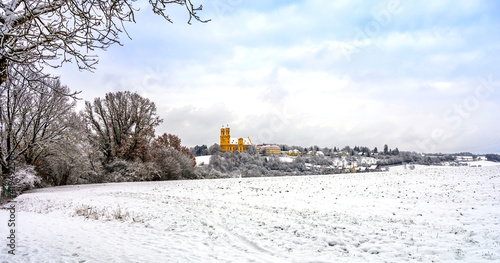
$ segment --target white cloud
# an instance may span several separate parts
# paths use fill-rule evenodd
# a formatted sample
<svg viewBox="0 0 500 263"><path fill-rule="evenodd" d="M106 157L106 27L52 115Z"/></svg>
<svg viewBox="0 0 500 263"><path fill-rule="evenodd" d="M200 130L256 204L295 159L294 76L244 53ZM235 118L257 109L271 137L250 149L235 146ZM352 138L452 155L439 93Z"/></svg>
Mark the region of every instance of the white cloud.
<svg viewBox="0 0 500 263"><path fill-rule="evenodd" d="M433 151L458 151L472 148L471 144L479 145L476 151L498 151L489 146L499 144L499 120L495 114L500 96L492 94L470 118L462 120L459 128L451 129L444 115L453 105L461 103L472 94L481 76L493 74L495 80L500 78L497 62L499 58L497 4L487 1L443 1L428 3L390 0L383 2L309 0L291 2L247 1L221 1L227 4L223 10L210 2L201 1L205 8L200 14L214 20L209 23L189 26L184 23L187 19L182 9L172 8L175 24L171 25L144 9L137 15L137 23L128 27L133 40L124 40L125 47L114 46L108 51L99 53L101 61L95 74L80 73L68 66L56 71L72 89L83 90L82 97L87 100L118 90L133 90L154 101L165 121L157 131L178 134L188 145L217 143L219 125L230 124L236 132L262 142L273 142L309 146L314 144L325 146L363 145L380 148L386 143L401 150L421 150L418 143L433 136L435 130L444 129L449 138L433 144ZM355 47L357 51L347 60L344 47ZM383 17L394 3L401 10ZM491 125L491 129L480 129L485 125Z"/></svg>

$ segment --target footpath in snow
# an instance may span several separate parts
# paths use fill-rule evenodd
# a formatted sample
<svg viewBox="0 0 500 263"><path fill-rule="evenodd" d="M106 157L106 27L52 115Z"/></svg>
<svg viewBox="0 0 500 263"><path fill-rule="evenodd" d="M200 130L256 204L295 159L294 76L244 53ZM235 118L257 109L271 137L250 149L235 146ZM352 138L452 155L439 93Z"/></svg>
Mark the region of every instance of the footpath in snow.
<svg viewBox="0 0 500 263"><path fill-rule="evenodd" d="M3 241L0 251L0 262L418 262L500 262L500 165L479 167L418 167L414 170L396 169L382 173L260 178L103 184L59 187L35 190L20 196L15 200L15 228L9 227L10 210L0 210L0 235ZM9 254L8 237L13 228L15 232L15 255Z"/></svg>

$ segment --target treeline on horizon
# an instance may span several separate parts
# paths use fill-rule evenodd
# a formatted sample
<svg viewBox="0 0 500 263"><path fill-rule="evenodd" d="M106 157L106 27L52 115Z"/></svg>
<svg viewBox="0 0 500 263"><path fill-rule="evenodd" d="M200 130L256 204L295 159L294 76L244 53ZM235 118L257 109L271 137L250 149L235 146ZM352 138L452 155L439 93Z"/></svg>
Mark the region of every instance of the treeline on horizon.
<svg viewBox="0 0 500 263"><path fill-rule="evenodd" d="M282 151L299 150L301 155L294 157L291 162L284 162L279 158L287 155L259 155L253 146L242 152L235 151L232 155L230 152L222 153L218 144L214 144L208 148L206 145L196 146L190 149L195 156L211 155L209 163L197 168L200 175L205 178L236 177L247 177L270 176L327 174L333 174L345 172L356 163L362 167L367 167L372 165L360 161L364 158L369 157L376 158L376 166L387 166L408 164L413 165L417 164L424 165L440 165L444 162L452 162L456 160L456 156L472 156L475 161L478 156L468 152L464 152L453 154L423 154L415 152L401 151L396 147L393 151L386 144L380 153L376 147L372 150L368 147L356 146L352 148L347 146L341 149L336 147L333 148L313 146L306 148L298 146L279 145ZM336 158L344 158L345 167L334 166L334 162ZM490 161L500 161L500 157L494 160L494 155L489 154L485 157ZM321 151L321 154L315 154Z"/></svg>

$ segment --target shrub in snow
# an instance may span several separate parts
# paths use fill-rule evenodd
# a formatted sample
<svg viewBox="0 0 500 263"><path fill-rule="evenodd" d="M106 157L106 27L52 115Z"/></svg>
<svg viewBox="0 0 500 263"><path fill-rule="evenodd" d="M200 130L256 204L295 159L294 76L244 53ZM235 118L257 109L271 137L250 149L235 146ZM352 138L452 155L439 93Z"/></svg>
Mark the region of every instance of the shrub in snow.
<svg viewBox="0 0 500 263"><path fill-rule="evenodd" d="M85 171L84 171L78 174L80 175L74 178L71 178L70 184L84 184L101 183L105 180L104 179L102 175L97 173L97 172L91 170Z"/></svg>
<svg viewBox="0 0 500 263"><path fill-rule="evenodd" d="M211 169L207 176L205 177L208 179L212 179L224 177L221 172L218 171L214 169Z"/></svg>
<svg viewBox="0 0 500 263"><path fill-rule="evenodd" d="M109 182L126 182L141 181L164 180L193 179L200 178L194 169L192 160L184 154L175 150L165 150L150 162L134 161L126 161L122 159L117 159L110 163L105 165L105 170L104 181Z"/></svg>
<svg viewBox="0 0 500 263"><path fill-rule="evenodd" d="M106 173L104 177L104 181L109 182L126 182L141 181L154 180L157 172L154 166L150 164L140 162L140 161L135 162L133 161L126 161L122 159L117 159L112 162L106 165L105 166Z"/></svg>
<svg viewBox="0 0 500 263"><path fill-rule="evenodd" d="M99 220L107 220L105 221L113 220L126 221L131 220L135 222L139 221L137 217L133 217L126 209L122 209L118 204L117 208L113 209L110 212L110 207L106 207L100 208L93 206L84 205L75 208L75 215L82 216L86 219Z"/></svg>
<svg viewBox="0 0 500 263"><path fill-rule="evenodd" d="M102 166L96 162L93 163L88 160L82 152L78 150L74 150L72 154L62 154L63 149L61 152L51 153L51 155L46 157L40 158L39 164L37 164L37 171L43 175L44 181L51 185L57 186L62 185L66 185L88 183L100 183L104 180L100 175L102 172Z"/></svg>
<svg viewBox="0 0 500 263"><path fill-rule="evenodd" d="M169 156L158 162L159 170L160 177L157 179L162 180L174 180L181 179L182 172L181 165L177 162L175 158L171 156Z"/></svg>
<svg viewBox="0 0 500 263"><path fill-rule="evenodd" d="M16 193L18 194L24 191L29 190L35 188L38 184L42 183L40 178L35 171L34 167L32 166L24 166L17 169L13 176L13 181L11 187L11 188L14 192L12 193Z"/></svg>
<svg viewBox="0 0 500 263"><path fill-rule="evenodd" d="M154 180L166 180L189 179L193 179L197 178L194 168L193 161L189 156L182 152L172 148L165 148L157 150L156 155L152 162L154 163L157 169L158 175Z"/></svg>

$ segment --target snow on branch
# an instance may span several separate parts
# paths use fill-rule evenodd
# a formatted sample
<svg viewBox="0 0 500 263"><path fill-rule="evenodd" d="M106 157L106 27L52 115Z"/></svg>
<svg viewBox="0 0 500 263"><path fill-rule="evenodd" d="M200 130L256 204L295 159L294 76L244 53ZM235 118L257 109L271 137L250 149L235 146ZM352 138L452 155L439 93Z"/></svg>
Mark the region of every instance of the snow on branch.
<svg viewBox="0 0 500 263"><path fill-rule="evenodd" d="M135 22L134 11L134 0L111 1L101 0L88 0L84 1L74 0L13 0L11 1L2 1L0 5L0 84L4 83L9 72L7 68L11 65L27 65L41 68L45 66L58 67L67 62L74 62L80 70L93 70L98 61L97 56L92 52L98 49L105 49L114 44L120 44L119 35L126 31L125 26L126 22ZM167 6L172 4L185 7L189 15L188 23L194 20L204 23L210 21L201 19L196 12L202 10L202 5L196 8L190 0L177 0L173 1L159 0L149 0L155 14L160 15L170 22L172 21L167 14Z"/></svg>

